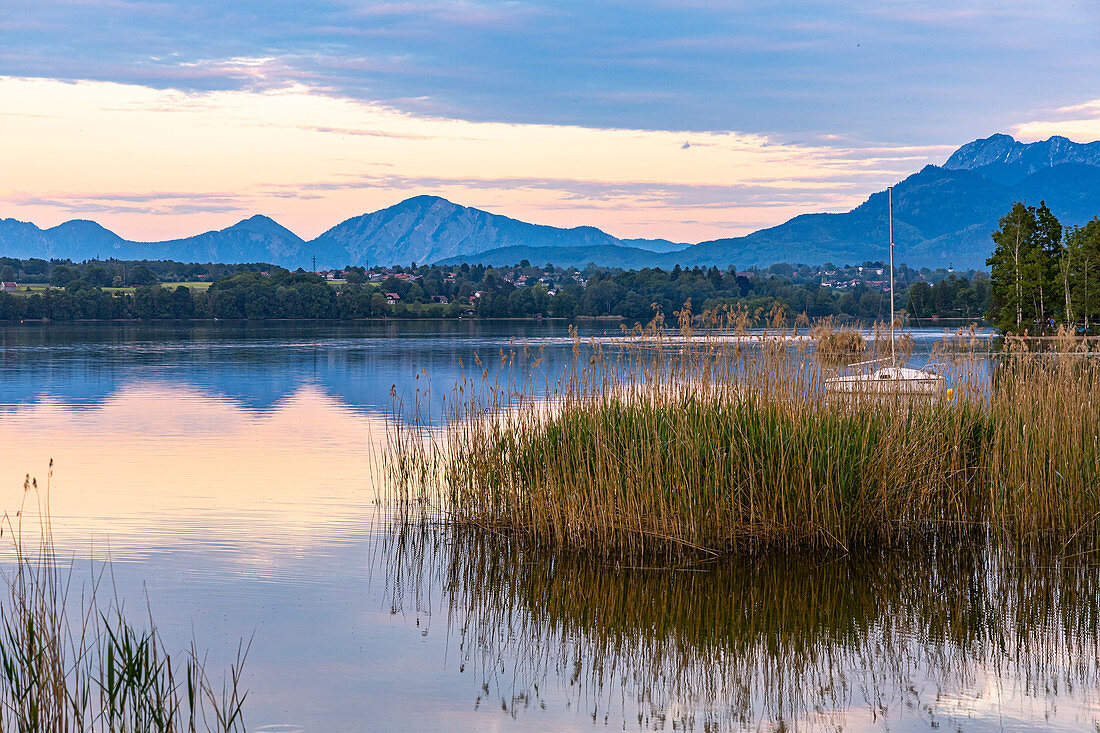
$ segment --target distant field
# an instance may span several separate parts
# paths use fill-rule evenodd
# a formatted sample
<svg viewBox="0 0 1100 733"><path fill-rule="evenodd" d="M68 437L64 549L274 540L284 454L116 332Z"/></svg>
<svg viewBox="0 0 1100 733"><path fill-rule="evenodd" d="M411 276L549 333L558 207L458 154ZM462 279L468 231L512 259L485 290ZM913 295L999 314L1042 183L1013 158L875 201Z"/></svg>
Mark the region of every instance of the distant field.
<svg viewBox="0 0 1100 733"><path fill-rule="evenodd" d="M168 282L161 283L161 287L168 289L173 289L179 286L185 286L192 290L205 291L210 287L211 282ZM21 285L16 293L30 293L44 291L52 287L44 284L29 284L27 285ZM136 287L102 287L101 289L106 292L123 293L133 293Z"/></svg>
<svg viewBox="0 0 1100 733"><path fill-rule="evenodd" d="M205 281L201 282L190 282L168 283L162 283L162 287L169 288L173 288L179 286L184 286L194 290L198 290L203 291L209 289L211 282Z"/></svg>
<svg viewBox="0 0 1100 733"><path fill-rule="evenodd" d="M185 282L164 282L159 285L166 289L173 289L179 286L183 286L196 291L204 291L210 288L211 282L203 281L189 281ZM45 284L28 284L19 286L18 294L25 294L44 291L52 287ZM128 287L102 287L102 291L117 293L133 293L136 288L128 285ZM346 280L326 281L331 287L338 288L346 286Z"/></svg>

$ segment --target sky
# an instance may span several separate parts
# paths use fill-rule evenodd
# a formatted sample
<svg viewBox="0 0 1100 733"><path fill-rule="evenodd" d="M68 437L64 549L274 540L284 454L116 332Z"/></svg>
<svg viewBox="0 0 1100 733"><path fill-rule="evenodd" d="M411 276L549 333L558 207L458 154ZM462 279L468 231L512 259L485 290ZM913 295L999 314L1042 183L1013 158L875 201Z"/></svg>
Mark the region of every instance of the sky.
<svg viewBox="0 0 1100 733"><path fill-rule="evenodd" d="M1028 141L1061 134L1082 142L1100 138L1100 3L1090 0L802 1L777 3L701 0L392 0L381 2L266 0L0 0L0 214L49 227L71 218L92 218L131 240L156 240L218 229L263 212L307 239L352 216L425 193L537 223L561 226L595 225L619 237L660 237L686 242L743 234L812 211L842 211L927 164L941 164L958 145L1002 131Z"/></svg>

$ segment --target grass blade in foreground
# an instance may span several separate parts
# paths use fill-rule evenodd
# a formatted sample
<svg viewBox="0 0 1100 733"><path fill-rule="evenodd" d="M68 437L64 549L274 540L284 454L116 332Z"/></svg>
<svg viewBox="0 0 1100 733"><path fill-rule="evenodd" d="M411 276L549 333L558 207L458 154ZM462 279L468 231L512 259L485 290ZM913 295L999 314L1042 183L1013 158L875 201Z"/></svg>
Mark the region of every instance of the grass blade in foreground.
<svg viewBox="0 0 1100 733"><path fill-rule="evenodd" d="M246 694L239 689L240 675L248 648L242 644L228 681L219 692L210 681L194 645L176 658L168 652L150 617L147 630L133 624L117 600L103 606L98 599L98 581L82 589L80 600L70 598L71 575L58 558L52 541L47 490L43 501L35 481L27 477L22 508L14 517L5 513L0 535L6 532L12 543L13 559L5 576L6 592L0 599L0 729L7 731L83 731L142 732L243 731L242 709ZM38 546L24 542L24 512L37 506Z"/></svg>

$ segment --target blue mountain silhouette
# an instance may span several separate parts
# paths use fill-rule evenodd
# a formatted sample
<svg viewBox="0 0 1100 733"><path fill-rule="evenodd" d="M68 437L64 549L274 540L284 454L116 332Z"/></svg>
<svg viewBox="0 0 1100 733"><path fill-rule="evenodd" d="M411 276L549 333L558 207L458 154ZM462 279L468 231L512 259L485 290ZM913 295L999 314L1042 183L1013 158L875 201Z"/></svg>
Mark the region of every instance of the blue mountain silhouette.
<svg viewBox="0 0 1100 733"><path fill-rule="evenodd" d="M315 257L318 266L479 262L503 266L525 259L537 264L582 265L589 263L629 268L687 266L766 266L774 263L839 264L883 259L885 255L887 212L885 192L877 192L851 211L832 214L807 214L745 236L684 245L658 239L620 239L594 227L562 228L533 224L454 203L437 196L417 196L381 210L347 219L308 243L268 217L257 215L224 229L164 242L129 242L91 220L74 220L46 230L15 219L0 219L0 255L20 258L119 259L169 259L192 262L266 262L291 267L309 267ZM999 134L963 145L941 166L927 166L895 185L895 238L898 260L913 266L983 267L991 247L990 232L1015 200L1037 205L1043 199L1065 225L1079 225L1100 214L1100 142L1076 143L1060 136L1024 144L1007 135Z"/></svg>

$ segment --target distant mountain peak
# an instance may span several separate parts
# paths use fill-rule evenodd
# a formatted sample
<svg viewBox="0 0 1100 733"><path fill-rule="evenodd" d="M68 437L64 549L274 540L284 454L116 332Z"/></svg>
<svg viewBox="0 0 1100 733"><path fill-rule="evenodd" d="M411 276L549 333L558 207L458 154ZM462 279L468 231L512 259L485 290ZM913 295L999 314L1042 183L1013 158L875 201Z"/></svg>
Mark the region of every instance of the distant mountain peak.
<svg viewBox="0 0 1100 733"><path fill-rule="evenodd" d="M225 232L234 232L243 231L278 236L292 240L302 241L297 235L268 216L260 214L256 214L220 231Z"/></svg>
<svg viewBox="0 0 1100 733"><path fill-rule="evenodd" d="M1039 170L1069 163L1100 166L1100 142L1078 143L1063 136L1055 135L1045 140L1028 143L1019 142L1009 135L999 133L986 138L973 141L962 146L949 157L943 167L949 170L975 170L1003 183L1013 183Z"/></svg>
<svg viewBox="0 0 1100 733"><path fill-rule="evenodd" d="M64 222L46 230L50 232L89 232L105 233L115 234L97 222L86 219L72 219Z"/></svg>
<svg viewBox="0 0 1100 733"><path fill-rule="evenodd" d="M378 211L350 218L327 231L308 244L318 250L345 252L346 263L361 264L428 263L460 255L470 255L491 249L519 246L544 247L618 245L620 240L594 227L561 228L528 223L475 208L459 205L435 195L417 195Z"/></svg>
<svg viewBox="0 0 1100 733"><path fill-rule="evenodd" d="M468 208L461 205L457 204L437 195L425 194L421 194L404 199L397 203L383 209L380 211L419 209L424 209L436 206L442 206L448 209L463 209Z"/></svg>
<svg viewBox="0 0 1100 733"><path fill-rule="evenodd" d="M400 205L425 202L429 202L433 203L437 202L441 202L457 206L457 205L445 198L434 194L420 194L407 198L396 205Z"/></svg>

